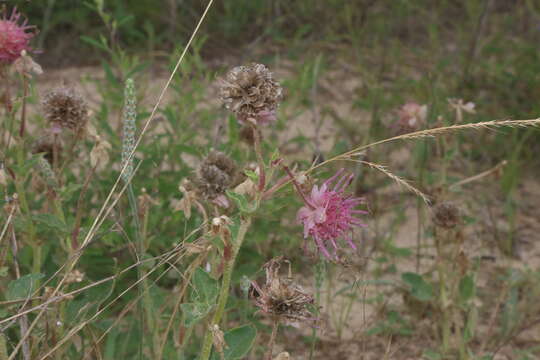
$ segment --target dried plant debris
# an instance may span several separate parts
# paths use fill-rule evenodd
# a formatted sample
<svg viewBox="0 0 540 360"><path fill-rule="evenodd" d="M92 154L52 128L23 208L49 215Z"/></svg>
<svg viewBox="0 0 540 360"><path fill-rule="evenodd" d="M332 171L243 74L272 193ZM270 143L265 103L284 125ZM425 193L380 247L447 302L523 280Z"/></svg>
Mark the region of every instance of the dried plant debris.
<svg viewBox="0 0 540 360"><path fill-rule="evenodd" d="M266 274L266 281L264 285L260 286L255 282L251 282L250 296L254 303L263 313L275 316L283 319L288 322L310 322L314 323L317 320L310 311L310 307L314 304L314 298L299 286L293 282L290 276L286 277L279 276L279 270L282 264L285 260L281 256L271 260L263 266Z"/></svg>

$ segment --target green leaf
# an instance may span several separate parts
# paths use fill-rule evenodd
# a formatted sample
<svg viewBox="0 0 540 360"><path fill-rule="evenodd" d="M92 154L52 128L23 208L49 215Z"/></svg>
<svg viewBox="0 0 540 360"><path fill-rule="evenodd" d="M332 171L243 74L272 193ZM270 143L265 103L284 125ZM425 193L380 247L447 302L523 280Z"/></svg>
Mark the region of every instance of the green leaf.
<svg viewBox="0 0 540 360"><path fill-rule="evenodd" d="M237 206L240 211L246 213L252 213L255 209L249 205L249 203L245 196L234 192L230 191L226 191L227 196L233 200Z"/></svg>
<svg viewBox="0 0 540 360"><path fill-rule="evenodd" d="M111 51L106 44L107 43L103 43L103 40L99 41L90 37L84 35L80 37L82 41L87 43L93 46L106 52L111 53Z"/></svg>
<svg viewBox="0 0 540 360"><path fill-rule="evenodd" d="M459 291L460 299L462 302L466 302L472 299L474 295L475 291L475 286L473 277L470 275L466 275L460 280L459 287Z"/></svg>
<svg viewBox="0 0 540 360"><path fill-rule="evenodd" d="M417 299L421 301L430 301L433 295L433 290L432 285L426 282L421 275L414 273L410 272L402 273L402 280L406 283L411 287L411 295Z"/></svg>
<svg viewBox="0 0 540 360"><path fill-rule="evenodd" d="M51 230L58 231L62 233L68 233L69 230L66 224L60 219L54 215L50 214L36 214L32 216L32 220L36 222L38 226L43 226Z"/></svg>
<svg viewBox="0 0 540 360"><path fill-rule="evenodd" d="M44 274L37 273L39 274L28 274L23 276L18 279L11 281L8 286L7 291L6 298L8 301L25 299L32 296L33 293L37 287L39 280L45 276Z"/></svg>
<svg viewBox="0 0 540 360"><path fill-rule="evenodd" d="M195 301L211 305L215 303L219 290L218 285L216 280L212 278L209 274L202 269L201 268L197 268L194 273L192 282L193 284L193 290L192 294Z"/></svg>
<svg viewBox="0 0 540 360"><path fill-rule="evenodd" d="M227 347L224 351L224 360L230 360L241 359L248 353L252 346L254 342L257 333L255 328L250 325L246 325L229 330L225 333L224 337ZM212 356L212 360L220 360L219 354L214 351Z"/></svg>
<svg viewBox="0 0 540 360"><path fill-rule="evenodd" d="M244 171L245 175L251 179L251 180L256 181L257 181L259 177L257 173L254 171L247 169L245 170Z"/></svg>
<svg viewBox="0 0 540 360"><path fill-rule="evenodd" d="M422 356L430 360L440 360L444 357L434 350L428 349L424 351Z"/></svg>
<svg viewBox="0 0 540 360"><path fill-rule="evenodd" d="M184 303L180 305L184 316L184 325L189 328L198 322L208 315L208 313L212 310L213 306L203 303Z"/></svg>

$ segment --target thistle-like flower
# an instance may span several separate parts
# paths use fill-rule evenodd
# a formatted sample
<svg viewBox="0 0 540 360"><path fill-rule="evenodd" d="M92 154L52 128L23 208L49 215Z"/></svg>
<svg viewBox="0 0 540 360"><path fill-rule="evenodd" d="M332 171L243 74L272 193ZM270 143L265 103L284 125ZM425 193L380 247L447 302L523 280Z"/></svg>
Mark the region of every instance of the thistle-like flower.
<svg viewBox="0 0 540 360"><path fill-rule="evenodd" d="M5 10L1 19L0 17L0 63L4 63L11 64L20 57L23 50L30 51L29 43L31 38L35 36L35 27L27 25L27 19L23 19L20 23L21 15L14 7L10 16L8 17Z"/></svg>
<svg viewBox="0 0 540 360"><path fill-rule="evenodd" d="M256 306L264 313L282 318L290 322L300 322L313 321L317 320L311 313L309 308L314 302L313 296L309 294L298 285L293 283L290 274L290 267L289 269L289 278L279 277L279 271L281 264L284 260L282 256L271 260L263 266L266 274L266 281L264 285L260 286L255 282L251 282L250 296Z"/></svg>
<svg viewBox="0 0 540 360"><path fill-rule="evenodd" d="M262 125L275 121L276 117L276 110L282 97L282 87L273 79L272 74L265 65L253 63L247 66L239 66L232 69L221 82L220 91L220 97L226 108L230 110L237 115L238 120L243 123L250 121Z"/></svg>
<svg viewBox="0 0 540 360"><path fill-rule="evenodd" d="M65 128L75 131L78 131L84 128L87 122L88 114L87 104L81 95L75 90L69 87L62 87L50 91L43 97L42 105L44 116L51 125L54 132L59 132Z"/></svg>
<svg viewBox="0 0 540 360"><path fill-rule="evenodd" d="M223 153L218 151L212 150L199 166L196 183L199 193L205 198L213 201L222 206L227 207L228 203L226 198L224 195L226 190L232 186L236 177L237 169L236 165L233 160Z"/></svg>
<svg viewBox="0 0 540 360"><path fill-rule="evenodd" d="M337 258L337 251L339 248L336 240L344 237L351 248L356 249L356 246L352 240L353 231L354 227L361 226L366 226L354 215L359 214L365 214L366 211L354 209L360 204L363 203L363 199L345 193L345 189L352 181L354 176L343 174L344 170L343 168L333 176L325 181L320 187L314 185L309 195L303 195L305 206L300 209L297 214L298 221L304 225L304 239L311 235L315 242L317 248L327 259ZM333 248L333 257L330 253L327 248L329 242Z"/></svg>

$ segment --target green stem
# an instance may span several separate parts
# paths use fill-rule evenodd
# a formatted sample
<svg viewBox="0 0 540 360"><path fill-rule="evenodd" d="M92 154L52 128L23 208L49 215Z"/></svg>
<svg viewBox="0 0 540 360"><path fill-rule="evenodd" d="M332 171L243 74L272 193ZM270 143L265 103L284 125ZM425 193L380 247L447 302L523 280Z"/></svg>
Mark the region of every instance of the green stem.
<svg viewBox="0 0 540 360"><path fill-rule="evenodd" d="M251 217L248 215L247 217L241 220L240 227L236 239L234 239L232 255L230 259L225 266L220 293L219 296L216 310L212 319L209 327L215 324L219 324L223 316L229 293L231 278L237 256L241 247L248 229L251 224ZM213 340L213 336L211 331L208 328L205 335L201 353L200 360L208 360L211 352Z"/></svg>
<svg viewBox="0 0 540 360"><path fill-rule="evenodd" d="M450 325L448 307L448 299L446 291L446 286L445 269L441 259L439 259L438 269L439 277L439 287L440 285L439 299L442 315L442 325L441 323L442 331L442 346L443 354L447 352L449 347L450 329Z"/></svg>
<svg viewBox="0 0 540 360"><path fill-rule="evenodd" d="M32 221L30 208L27 200L24 182L24 174L17 173L15 180L15 185L20 205L23 212L28 218L28 243L32 249L33 264L32 269L32 273L36 274L41 272L42 250L41 246L36 239L36 232L33 221ZM22 138L17 151L17 163L20 170L23 166L25 161L24 156L24 140ZM39 281L35 287L39 288Z"/></svg>
<svg viewBox="0 0 540 360"><path fill-rule="evenodd" d="M159 336L156 330L156 324L154 320L152 300L150 296L148 282L147 283L146 271L142 268L143 264L142 263L137 268L139 279L143 278L143 279L139 288L139 295L142 295L142 306L139 307L140 317L140 329L141 333L144 332L144 317L146 314L146 322L148 325L150 331L153 335L152 347L152 351L158 351L159 347ZM135 235L140 262L144 261L146 248L141 232L141 226L139 218L139 214L137 200L131 183L129 183L127 187L127 192L135 228ZM140 345L142 351L143 342L141 340Z"/></svg>

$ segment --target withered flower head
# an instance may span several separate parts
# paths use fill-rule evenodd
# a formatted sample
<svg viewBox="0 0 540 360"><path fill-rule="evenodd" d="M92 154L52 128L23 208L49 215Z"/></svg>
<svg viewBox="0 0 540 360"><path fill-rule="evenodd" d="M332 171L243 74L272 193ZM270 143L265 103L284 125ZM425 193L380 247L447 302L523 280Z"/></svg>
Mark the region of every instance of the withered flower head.
<svg viewBox="0 0 540 360"><path fill-rule="evenodd" d="M239 66L234 68L228 72L225 78L221 80L220 93L220 97L226 108L230 110L237 115L238 120L243 123L250 121L263 125L271 122L276 119L276 110L282 97L282 87L272 78L272 74L265 65L254 63L246 66Z"/></svg>
<svg viewBox="0 0 540 360"><path fill-rule="evenodd" d="M252 281L250 294L255 304L262 312L275 316L281 317L290 322L297 322L316 321L308 307L314 303L313 296L304 291L299 285L293 283L291 277L285 278L279 276L279 271L281 264L284 260L282 256L271 260L264 265L266 276L266 283L261 287L256 283Z"/></svg>
<svg viewBox="0 0 540 360"><path fill-rule="evenodd" d="M433 207L433 214L432 218L435 225L442 228L450 229L455 227L461 223L461 212L458 207L454 204L450 202L441 202Z"/></svg>
<svg viewBox="0 0 540 360"><path fill-rule="evenodd" d="M60 138L56 138L56 143L54 137L50 134L45 134L37 139L33 144L31 150L32 154L36 154L43 153L44 158L51 164L53 163L54 159L54 152L56 148L58 158L60 158L60 154L62 153L63 147L62 143Z"/></svg>
<svg viewBox="0 0 540 360"><path fill-rule="evenodd" d="M223 195L228 188L233 185L237 169L236 165L233 160L228 157L222 152L211 150L211 151L201 164L198 169L196 184L200 194L207 199L213 200L222 195Z"/></svg>
<svg viewBox="0 0 540 360"><path fill-rule="evenodd" d="M52 90L45 95L42 104L44 115L47 120L52 125L54 129L59 130L65 128L76 131L83 129L87 122L88 114L87 104L83 98L75 89L68 87L60 87Z"/></svg>

